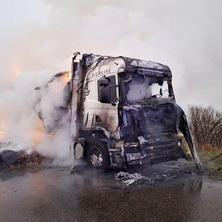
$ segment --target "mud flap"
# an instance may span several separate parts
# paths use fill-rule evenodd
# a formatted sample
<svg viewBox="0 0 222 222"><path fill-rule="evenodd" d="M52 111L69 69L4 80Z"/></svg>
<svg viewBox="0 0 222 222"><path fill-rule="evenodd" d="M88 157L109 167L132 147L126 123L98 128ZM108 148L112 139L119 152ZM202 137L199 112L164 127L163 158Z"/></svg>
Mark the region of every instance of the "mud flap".
<svg viewBox="0 0 222 222"><path fill-rule="evenodd" d="M104 139L100 139L100 141L105 142L107 145L110 157L110 161L111 167L124 167L126 163L125 160L123 153L123 146L124 142L123 140L103 138Z"/></svg>
<svg viewBox="0 0 222 222"><path fill-rule="evenodd" d="M193 143L192 137L190 131L187 121L186 116L183 110L178 106L178 128L184 136L185 139L188 145L191 152L192 156L195 161L196 166L198 170L202 170L202 165L200 161L199 157L196 151L196 149Z"/></svg>

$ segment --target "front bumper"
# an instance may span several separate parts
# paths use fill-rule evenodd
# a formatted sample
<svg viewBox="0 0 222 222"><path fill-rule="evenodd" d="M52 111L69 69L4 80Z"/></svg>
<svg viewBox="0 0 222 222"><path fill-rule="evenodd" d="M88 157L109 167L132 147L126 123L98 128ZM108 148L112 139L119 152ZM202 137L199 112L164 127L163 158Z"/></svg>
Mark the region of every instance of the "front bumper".
<svg viewBox="0 0 222 222"><path fill-rule="evenodd" d="M177 152L173 152L169 154L154 156L155 157L144 156L139 153L133 154L126 154L127 161L127 165L131 166L132 165L136 165L140 164L140 165L144 164L153 165L161 163L170 161L175 160L182 158L186 158L186 156L182 150L178 150ZM137 158L133 158L136 156L137 156ZM141 158L138 158L139 157Z"/></svg>
<svg viewBox="0 0 222 222"><path fill-rule="evenodd" d="M170 161L179 159L180 158L186 158L186 156L181 145L178 140L179 139L173 139L173 140L153 142L149 140L149 141L144 140L139 142L126 142L122 141L121 143L118 141L119 148L117 145L115 148L110 149L111 165L116 166L116 165L121 166L125 165L128 166L141 164L139 165L145 164L152 165Z"/></svg>

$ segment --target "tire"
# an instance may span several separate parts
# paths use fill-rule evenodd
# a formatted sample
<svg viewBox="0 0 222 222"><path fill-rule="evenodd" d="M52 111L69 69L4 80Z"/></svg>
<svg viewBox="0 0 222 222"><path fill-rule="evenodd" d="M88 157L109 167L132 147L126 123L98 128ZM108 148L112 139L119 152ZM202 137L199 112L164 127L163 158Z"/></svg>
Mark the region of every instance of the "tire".
<svg viewBox="0 0 222 222"><path fill-rule="evenodd" d="M91 166L99 170L105 171L109 169L110 167L110 160L108 148L106 144L99 141L93 141L88 144L87 161Z"/></svg>

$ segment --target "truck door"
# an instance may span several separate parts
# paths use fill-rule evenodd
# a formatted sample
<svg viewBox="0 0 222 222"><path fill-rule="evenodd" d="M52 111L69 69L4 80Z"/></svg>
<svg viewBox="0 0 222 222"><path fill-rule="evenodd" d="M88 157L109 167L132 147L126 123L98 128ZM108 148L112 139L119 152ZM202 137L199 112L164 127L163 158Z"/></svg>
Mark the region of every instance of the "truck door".
<svg viewBox="0 0 222 222"><path fill-rule="evenodd" d="M97 80L93 79L88 80L87 78L86 83L83 92L84 96L83 97L83 102L84 106L83 113L83 120L84 128L89 129L93 128L95 125L94 126L95 120L95 114L97 102L96 85L96 81Z"/></svg>
<svg viewBox="0 0 222 222"><path fill-rule="evenodd" d="M111 133L116 132L118 128L118 86L116 81L117 79L116 75L112 75L110 76L103 76L102 78L98 79L97 85L98 89L98 101L96 111L95 124L98 126L103 127L109 131Z"/></svg>

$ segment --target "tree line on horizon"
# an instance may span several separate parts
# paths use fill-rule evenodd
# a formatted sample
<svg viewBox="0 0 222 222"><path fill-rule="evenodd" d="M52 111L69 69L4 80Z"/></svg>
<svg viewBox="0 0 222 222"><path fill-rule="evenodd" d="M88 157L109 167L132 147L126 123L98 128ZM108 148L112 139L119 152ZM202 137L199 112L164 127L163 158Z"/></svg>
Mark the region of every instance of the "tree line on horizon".
<svg viewBox="0 0 222 222"><path fill-rule="evenodd" d="M198 150L208 149L213 147L214 148L222 148L222 113L218 111L214 108L210 106L209 107L205 107L197 105L193 105L189 107L189 115L191 132L193 136L194 140L194 142Z"/></svg>

